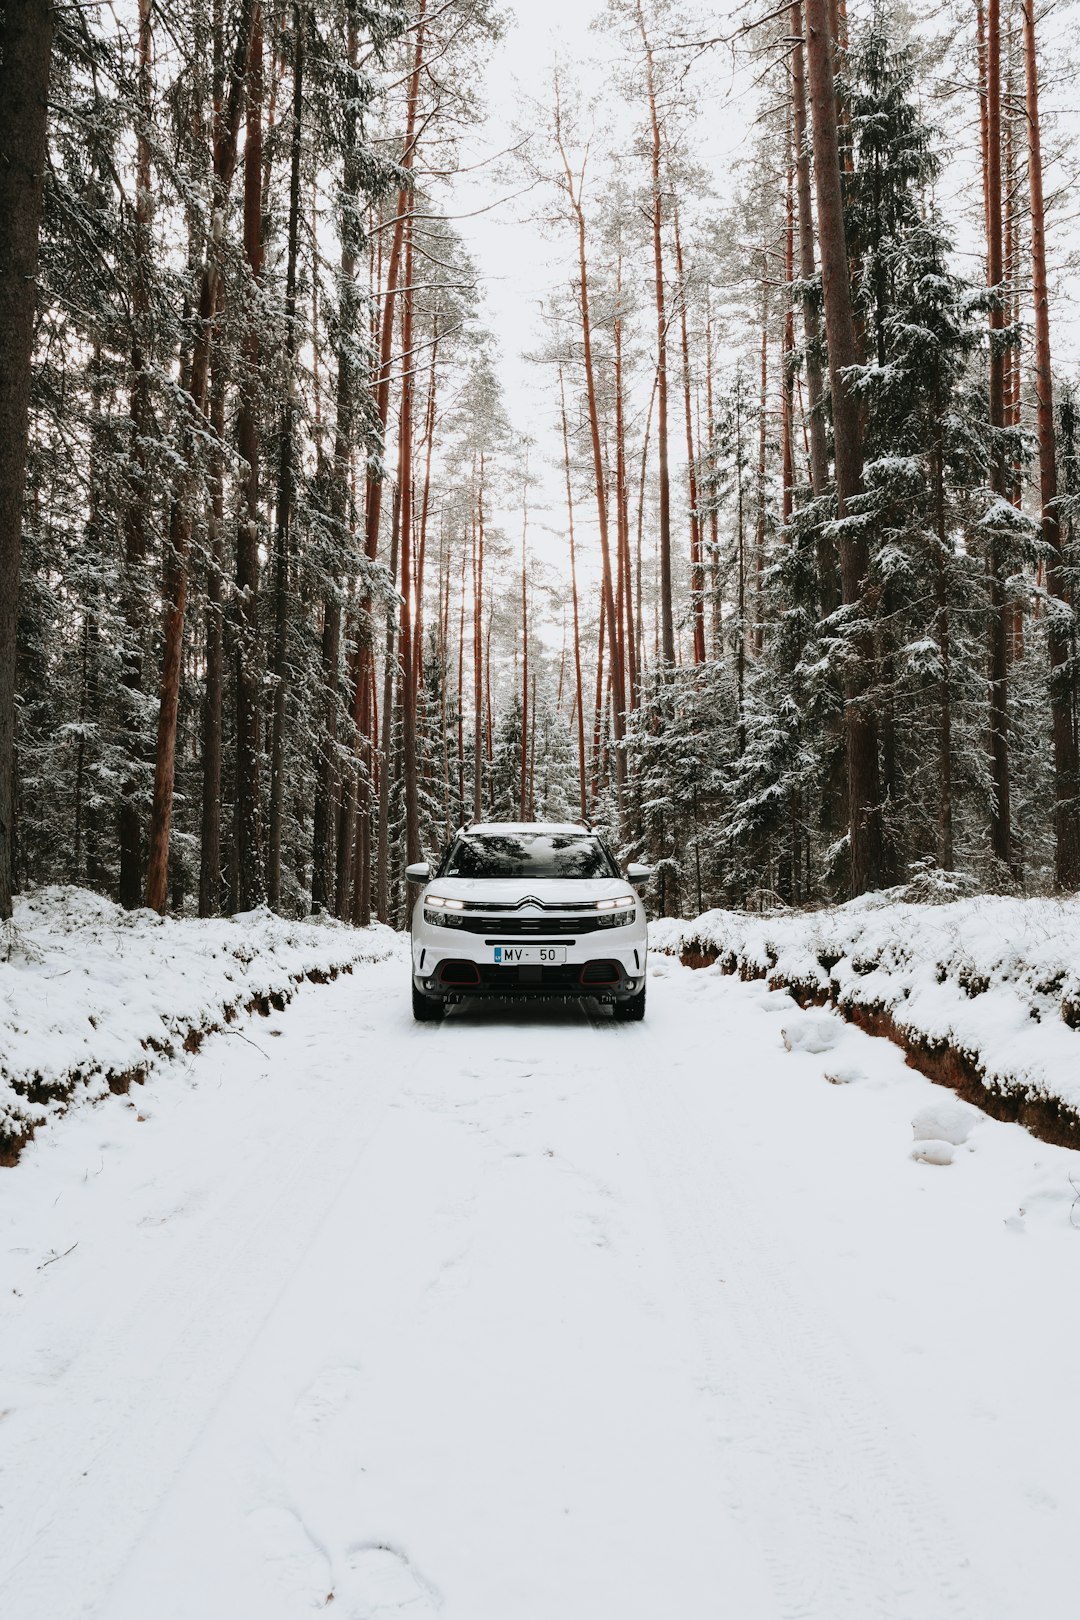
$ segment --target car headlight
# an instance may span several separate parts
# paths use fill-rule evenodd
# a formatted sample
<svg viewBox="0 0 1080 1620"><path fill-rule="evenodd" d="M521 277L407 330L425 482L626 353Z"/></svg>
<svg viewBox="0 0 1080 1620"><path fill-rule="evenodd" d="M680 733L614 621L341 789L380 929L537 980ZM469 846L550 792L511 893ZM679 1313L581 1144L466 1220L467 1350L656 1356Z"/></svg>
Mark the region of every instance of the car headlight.
<svg viewBox="0 0 1080 1620"><path fill-rule="evenodd" d="M463 900L451 897L447 897L437 894L427 894L424 898L424 906L436 909L445 909L461 911L466 907Z"/></svg>
<svg viewBox="0 0 1080 1620"><path fill-rule="evenodd" d="M600 915L597 920L600 927L617 927L628 926L634 921L636 913L634 909L622 911L608 911Z"/></svg>
<svg viewBox="0 0 1080 1620"><path fill-rule="evenodd" d="M464 924L462 916L453 911L435 910L429 909L428 903L425 901L424 916L424 922L431 926L444 927L460 927Z"/></svg>
<svg viewBox="0 0 1080 1620"><path fill-rule="evenodd" d="M636 897L632 893L612 898L607 898L596 901L595 906L598 911L605 911L622 910L628 907L632 908L636 907Z"/></svg>

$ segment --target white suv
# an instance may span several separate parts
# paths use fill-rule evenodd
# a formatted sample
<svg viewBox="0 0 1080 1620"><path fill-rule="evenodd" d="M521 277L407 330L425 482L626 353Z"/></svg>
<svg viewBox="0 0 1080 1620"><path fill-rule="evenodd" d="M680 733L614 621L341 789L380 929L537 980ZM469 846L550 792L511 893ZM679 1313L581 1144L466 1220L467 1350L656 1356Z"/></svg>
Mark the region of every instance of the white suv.
<svg viewBox="0 0 1080 1620"><path fill-rule="evenodd" d="M647 934L644 906L629 884L649 879L650 868L631 864L624 875L603 839L583 823L478 823L459 829L434 874L426 861L407 867L408 880L424 886L411 914L412 1007L417 1020L441 1019L446 1005L470 997L593 997L612 1005L616 1019L637 1020L644 1018Z"/></svg>

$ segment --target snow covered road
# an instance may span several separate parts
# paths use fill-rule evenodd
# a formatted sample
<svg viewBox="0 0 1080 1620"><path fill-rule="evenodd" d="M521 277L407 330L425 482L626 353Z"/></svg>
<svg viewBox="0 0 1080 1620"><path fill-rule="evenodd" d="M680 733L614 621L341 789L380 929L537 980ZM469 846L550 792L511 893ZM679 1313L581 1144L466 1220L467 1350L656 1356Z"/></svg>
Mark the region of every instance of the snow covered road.
<svg viewBox="0 0 1080 1620"><path fill-rule="evenodd" d="M1080 1518L1079 1233L1074 1224L1080 1156L1036 1142L1016 1127L981 1121L947 1167L912 1159L912 1116L948 1098L905 1067L895 1049L838 1023L826 1051L786 995L656 960L646 1024L624 1027L585 1007L456 1011L441 1027L412 1025L403 961L369 966L329 987L306 987L287 1011L222 1035L143 1089L71 1115L0 1176L0 1615L13 1620L293 1620L317 1612L367 1620L1075 1620L1075 1526Z"/></svg>

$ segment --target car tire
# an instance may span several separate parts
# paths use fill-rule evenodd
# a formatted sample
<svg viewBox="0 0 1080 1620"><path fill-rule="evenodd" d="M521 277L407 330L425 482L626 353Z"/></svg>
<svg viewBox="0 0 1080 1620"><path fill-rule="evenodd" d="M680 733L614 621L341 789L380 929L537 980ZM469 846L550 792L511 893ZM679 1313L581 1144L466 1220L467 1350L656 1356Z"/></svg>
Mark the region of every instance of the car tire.
<svg viewBox="0 0 1080 1620"><path fill-rule="evenodd" d="M626 1000L614 1002L613 1011L616 1021L640 1021L644 1019L646 1006L646 992L644 986L641 991Z"/></svg>
<svg viewBox="0 0 1080 1620"><path fill-rule="evenodd" d="M442 999L428 996L418 991L414 983L412 987L412 1006L413 1016L416 1021L427 1022L441 1021L445 1012L445 1007Z"/></svg>

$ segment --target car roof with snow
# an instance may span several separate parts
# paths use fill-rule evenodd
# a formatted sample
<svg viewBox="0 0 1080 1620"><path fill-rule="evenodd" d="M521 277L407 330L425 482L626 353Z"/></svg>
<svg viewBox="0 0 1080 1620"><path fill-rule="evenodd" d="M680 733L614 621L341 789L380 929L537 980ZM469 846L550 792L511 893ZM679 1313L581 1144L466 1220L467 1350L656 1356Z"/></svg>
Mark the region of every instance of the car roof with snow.
<svg viewBox="0 0 1080 1620"><path fill-rule="evenodd" d="M459 835L500 835L508 833L535 834L568 834L589 835L594 831L580 822L494 822L492 823L476 823L459 829Z"/></svg>

